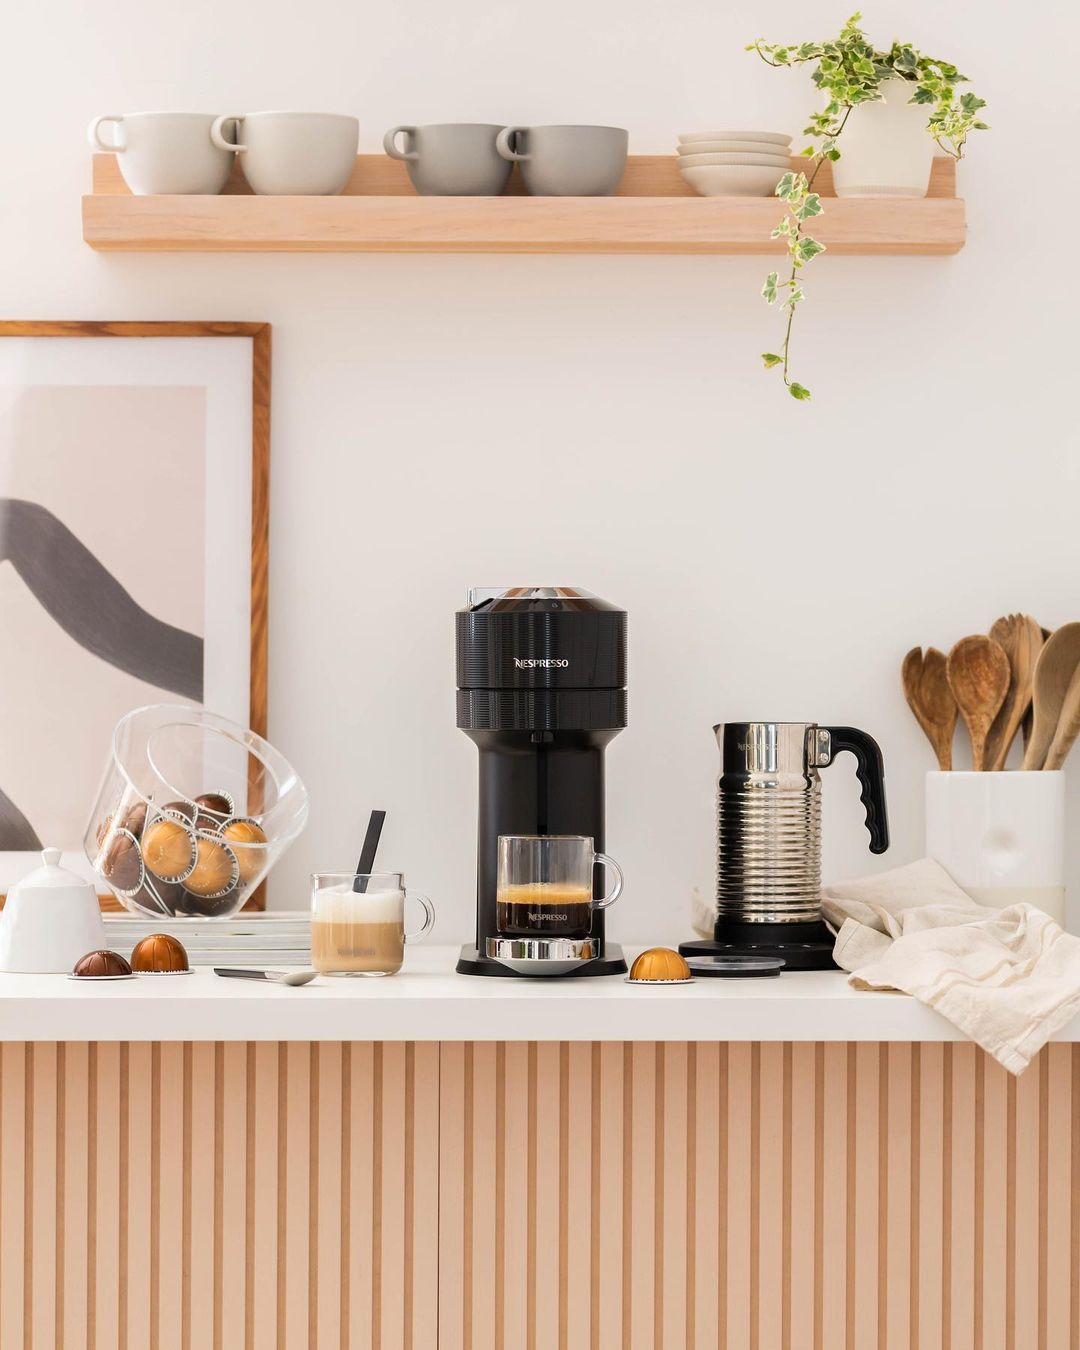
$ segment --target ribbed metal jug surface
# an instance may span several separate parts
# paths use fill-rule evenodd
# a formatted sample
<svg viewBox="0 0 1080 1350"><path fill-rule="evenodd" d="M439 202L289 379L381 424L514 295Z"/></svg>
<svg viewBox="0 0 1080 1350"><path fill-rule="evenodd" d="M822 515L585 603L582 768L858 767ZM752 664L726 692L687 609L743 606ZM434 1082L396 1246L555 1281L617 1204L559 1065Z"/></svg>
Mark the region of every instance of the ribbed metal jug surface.
<svg viewBox="0 0 1080 1350"><path fill-rule="evenodd" d="M830 732L814 724L757 722L721 724L714 728L721 751L721 768L717 791L717 916L747 922L773 923L814 921L820 917L821 863L821 784L817 769L831 762Z"/></svg>

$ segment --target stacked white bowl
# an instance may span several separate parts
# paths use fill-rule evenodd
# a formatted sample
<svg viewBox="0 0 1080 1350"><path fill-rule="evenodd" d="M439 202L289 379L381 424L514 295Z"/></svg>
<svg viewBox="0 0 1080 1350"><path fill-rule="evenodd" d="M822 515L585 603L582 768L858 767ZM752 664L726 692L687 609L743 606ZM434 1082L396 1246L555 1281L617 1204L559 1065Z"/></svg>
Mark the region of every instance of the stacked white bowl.
<svg viewBox="0 0 1080 1350"><path fill-rule="evenodd" d="M789 169L791 136L773 132L719 130L679 135L677 148L680 172L683 178L698 194L706 196L770 196L783 173Z"/></svg>

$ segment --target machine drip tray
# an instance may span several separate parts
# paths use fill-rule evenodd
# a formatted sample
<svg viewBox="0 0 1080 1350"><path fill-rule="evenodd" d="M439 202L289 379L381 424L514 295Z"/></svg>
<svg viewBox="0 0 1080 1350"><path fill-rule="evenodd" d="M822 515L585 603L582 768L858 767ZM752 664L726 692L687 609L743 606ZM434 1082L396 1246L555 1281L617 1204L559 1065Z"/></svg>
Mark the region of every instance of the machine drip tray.
<svg viewBox="0 0 1080 1350"><path fill-rule="evenodd" d="M828 970L837 968L832 956L835 936L824 921L800 923L741 923L730 920L717 927L715 938L683 942L678 949L683 956L741 955L783 959L786 970Z"/></svg>
<svg viewBox="0 0 1080 1350"><path fill-rule="evenodd" d="M625 975L628 970L621 946L608 941L604 946L603 954L557 973L547 970L532 973L523 968L525 963L513 970L499 961L479 954L475 944L463 945L456 969L457 973L469 975L517 978L567 979L609 975Z"/></svg>

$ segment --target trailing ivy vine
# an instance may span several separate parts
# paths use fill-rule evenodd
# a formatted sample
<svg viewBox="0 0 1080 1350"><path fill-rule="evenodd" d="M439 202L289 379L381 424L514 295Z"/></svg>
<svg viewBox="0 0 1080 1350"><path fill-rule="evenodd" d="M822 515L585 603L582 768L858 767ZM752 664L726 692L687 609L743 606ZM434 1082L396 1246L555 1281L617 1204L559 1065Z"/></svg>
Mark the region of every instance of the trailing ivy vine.
<svg viewBox="0 0 1080 1350"><path fill-rule="evenodd" d="M859 26L862 15L857 12L848 19L837 38L823 43L807 42L795 45L769 44L760 38L746 47L776 68L815 63L811 79L827 98L823 110L812 114L803 132L812 141L799 153L814 162L811 172L785 172L775 189L786 210L771 236L787 241L788 271L783 280L779 271L770 272L761 291L767 303L787 312L781 351L762 353L765 368L780 368L790 396L802 402L811 398L809 389L791 377L789 364L794 313L805 297L800 271L826 247L808 231L806 224L825 213L820 195L812 190L822 164L841 158L838 142L852 111L861 104L883 100L881 85L898 77L913 84L911 103L928 107L927 131L943 151L960 160L970 131L989 129L978 117L986 102L969 91L958 95L956 86L968 81L952 64L927 56L905 42L894 42L887 51L875 49Z"/></svg>

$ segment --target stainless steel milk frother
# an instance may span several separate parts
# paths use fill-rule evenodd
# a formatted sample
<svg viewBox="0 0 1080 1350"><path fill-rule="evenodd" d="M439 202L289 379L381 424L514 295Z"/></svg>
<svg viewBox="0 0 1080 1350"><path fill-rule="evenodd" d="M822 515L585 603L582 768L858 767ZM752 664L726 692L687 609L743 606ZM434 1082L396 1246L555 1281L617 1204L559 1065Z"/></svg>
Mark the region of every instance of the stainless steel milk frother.
<svg viewBox="0 0 1080 1350"><path fill-rule="evenodd" d="M718 724L714 729L721 752L721 769L717 789L717 875L714 941L683 944L680 951L745 952L783 956L789 967L816 968L831 966L832 937L821 916L821 768L828 767L842 750L854 754L872 853L885 852L889 842L881 751L873 738L859 729L810 723L746 722Z"/></svg>

